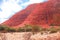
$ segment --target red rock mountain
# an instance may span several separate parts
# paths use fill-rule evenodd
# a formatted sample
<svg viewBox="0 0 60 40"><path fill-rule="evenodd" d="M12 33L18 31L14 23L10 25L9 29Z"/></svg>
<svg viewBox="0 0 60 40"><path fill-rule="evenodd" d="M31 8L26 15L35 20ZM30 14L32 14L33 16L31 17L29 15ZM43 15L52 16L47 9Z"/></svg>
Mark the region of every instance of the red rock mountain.
<svg viewBox="0 0 60 40"><path fill-rule="evenodd" d="M45 26L49 25L47 26L54 24L52 25L57 25L55 26L60 25L60 0L49 0L49 1L41 3L38 3L30 5L25 9L19 12L18 12L14 15L8 20L3 23L1 23L12 27L17 27L18 26L19 27L25 24L36 25L40 25Z"/></svg>

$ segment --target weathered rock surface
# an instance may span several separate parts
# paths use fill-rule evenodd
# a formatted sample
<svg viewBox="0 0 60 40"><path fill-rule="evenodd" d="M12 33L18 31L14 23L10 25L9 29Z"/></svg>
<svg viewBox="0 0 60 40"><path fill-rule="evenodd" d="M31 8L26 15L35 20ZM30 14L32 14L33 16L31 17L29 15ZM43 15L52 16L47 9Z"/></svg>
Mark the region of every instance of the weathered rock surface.
<svg viewBox="0 0 60 40"><path fill-rule="evenodd" d="M38 33L34 35L33 36L31 32L24 32L18 33L20 32L16 32L14 33L0 33L0 40L60 40L60 33L58 33L46 34L40 35L42 34Z"/></svg>
<svg viewBox="0 0 60 40"><path fill-rule="evenodd" d="M29 39L32 34L33 33L27 32L24 32L20 33L0 33L0 40L29 40Z"/></svg>
<svg viewBox="0 0 60 40"><path fill-rule="evenodd" d="M14 15L8 20L1 24L9 25L7 26L11 27L15 27L18 28L16 27L20 28L18 27L24 27L22 26L26 24L31 25L38 25L43 27L47 27L52 24L56 26L60 26L60 0L52 0L54 1L50 0L49 1L41 3L34 4L30 5L25 9L19 12Z"/></svg>
<svg viewBox="0 0 60 40"><path fill-rule="evenodd" d="M45 35L38 34L31 36L30 40L60 40L60 33L54 33L50 34L43 34Z"/></svg>

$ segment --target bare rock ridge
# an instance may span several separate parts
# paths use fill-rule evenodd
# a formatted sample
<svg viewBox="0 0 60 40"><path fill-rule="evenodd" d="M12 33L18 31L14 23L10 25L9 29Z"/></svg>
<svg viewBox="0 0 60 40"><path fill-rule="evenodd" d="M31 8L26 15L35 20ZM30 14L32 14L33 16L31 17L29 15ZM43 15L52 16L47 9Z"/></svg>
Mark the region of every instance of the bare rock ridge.
<svg viewBox="0 0 60 40"><path fill-rule="evenodd" d="M17 26L15 27L19 26L17 27L24 25L24 24L37 25L43 25L41 26L49 25L54 24L52 25L59 26L60 24L60 0L52 0L54 1L50 0L49 1L41 3L38 3L30 5L25 9L19 12L18 12L14 15L8 20L1 24L4 24L12 27Z"/></svg>
<svg viewBox="0 0 60 40"><path fill-rule="evenodd" d="M34 9L33 9L35 5L31 6L33 5L28 6L26 9L25 9L19 12L18 12L10 18L10 19L3 23L1 24L5 24L9 26L16 26L21 24L27 17Z"/></svg>

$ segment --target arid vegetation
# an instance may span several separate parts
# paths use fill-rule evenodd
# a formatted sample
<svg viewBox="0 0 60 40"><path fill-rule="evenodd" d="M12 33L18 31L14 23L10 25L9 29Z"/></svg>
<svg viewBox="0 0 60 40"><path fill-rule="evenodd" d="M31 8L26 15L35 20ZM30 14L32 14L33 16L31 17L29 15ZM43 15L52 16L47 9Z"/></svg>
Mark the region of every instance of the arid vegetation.
<svg viewBox="0 0 60 40"><path fill-rule="evenodd" d="M32 32L34 34L39 32L44 33L44 32L49 33L47 32L52 33L54 33L60 31L60 27L55 28L55 27L51 25L50 28L42 28L41 26L33 25L35 26L29 25L25 25L24 27L20 27L17 29L9 27L4 25L0 25L0 32Z"/></svg>

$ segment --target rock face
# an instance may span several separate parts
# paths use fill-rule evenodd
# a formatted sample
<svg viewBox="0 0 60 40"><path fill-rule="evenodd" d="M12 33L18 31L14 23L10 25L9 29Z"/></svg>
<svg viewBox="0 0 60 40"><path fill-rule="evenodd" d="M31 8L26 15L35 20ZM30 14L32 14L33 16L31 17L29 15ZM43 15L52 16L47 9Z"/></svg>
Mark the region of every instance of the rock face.
<svg viewBox="0 0 60 40"><path fill-rule="evenodd" d="M60 33L56 33L48 34L41 35L40 33L34 35L33 36L31 32L18 32L20 33L16 32L14 33L0 33L0 40L60 40Z"/></svg>
<svg viewBox="0 0 60 40"><path fill-rule="evenodd" d="M0 40L29 40L32 34L31 32L24 32L20 33L0 33Z"/></svg>
<svg viewBox="0 0 60 40"><path fill-rule="evenodd" d="M60 33L56 33L48 34L40 35L39 33L35 35L32 35L30 38L30 40L60 40Z"/></svg>
<svg viewBox="0 0 60 40"><path fill-rule="evenodd" d="M50 0L48 1L43 3L39 3L30 5L25 9L19 12L14 15L8 20L5 22L1 24L3 24L13 27L17 27L18 26L19 27L24 25L25 24L35 25L39 25L40 26L41 25L45 27L47 24L48 26L52 24L56 26L59 26L60 24L60 0L52 0L54 1Z"/></svg>
<svg viewBox="0 0 60 40"><path fill-rule="evenodd" d="M25 20L30 14L34 9L33 9L35 5L31 6L33 5L29 5L27 8L19 12L18 12L10 18L10 19L3 23L1 24L5 24L11 26L15 26L19 25L25 21Z"/></svg>

